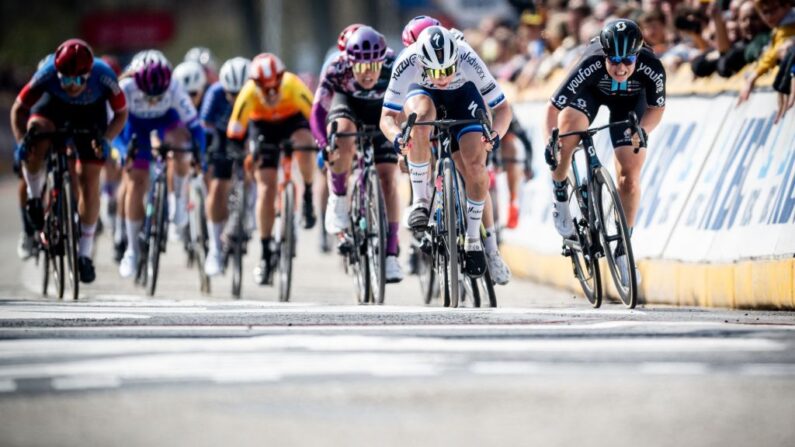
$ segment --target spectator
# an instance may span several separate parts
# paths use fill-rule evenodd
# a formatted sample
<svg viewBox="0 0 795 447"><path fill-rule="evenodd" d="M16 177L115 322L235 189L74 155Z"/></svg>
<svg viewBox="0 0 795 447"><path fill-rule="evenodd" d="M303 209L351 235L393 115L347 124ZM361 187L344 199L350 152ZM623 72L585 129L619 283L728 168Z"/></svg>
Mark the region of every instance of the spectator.
<svg viewBox="0 0 795 447"><path fill-rule="evenodd" d="M741 91L738 100L738 104L747 101L754 88L757 81L760 77L776 66L780 49L791 38L795 35L795 13L789 0L754 0L756 8L763 21L771 28L771 43L762 55L753 74L749 77Z"/></svg>
<svg viewBox="0 0 795 447"><path fill-rule="evenodd" d="M667 34L666 17L662 11L658 9L652 11L643 13L640 18L639 22L643 35L645 43L651 47L655 54L659 57L665 53L670 48Z"/></svg>
<svg viewBox="0 0 795 447"><path fill-rule="evenodd" d="M752 0L742 2L738 9L738 38L727 45L726 41L731 39L728 35L728 28L724 37L719 23L724 19L719 15L715 17L718 40L718 45L721 55L717 64L717 71L720 76L729 77L737 73L745 66L759 59L765 47L770 41L770 30L761 19L757 13Z"/></svg>
<svg viewBox="0 0 795 447"><path fill-rule="evenodd" d="M778 124L785 115L795 104L795 40L790 39L786 44L782 45L782 49L781 61L777 75L773 85L775 90L778 91L778 102L779 108L775 120L775 124Z"/></svg>

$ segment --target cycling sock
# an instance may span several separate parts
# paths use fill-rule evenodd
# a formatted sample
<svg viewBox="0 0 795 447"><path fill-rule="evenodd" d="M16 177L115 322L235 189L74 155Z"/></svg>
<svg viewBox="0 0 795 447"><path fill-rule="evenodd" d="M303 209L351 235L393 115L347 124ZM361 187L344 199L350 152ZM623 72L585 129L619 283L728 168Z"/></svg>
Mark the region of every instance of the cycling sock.
<svg viewBox="0 0 795 447"><path fill-rule="evenodd" d="M399 222L388 222L388 232L386 250L386 256L397 256L398 252L399 244L398 232L399 228Z"/></svg>
<svg viewBox="0 0 795 447"><path fill-rule="evenodd" d="M491 253L498 251L498 245L495 228L496 227L492 226L485 229L487 234L485 241L485 246L486 252Z"/></svg>
<svg viewBox="0 0 795 447"><path fill-rule="evenodd" d="M127 250L130 251L130 250L137 255L139 254L138 236L140 232L142 225L143 221L132 221L128 219L125 222L128 243Z"/></svg>
<svg viewBox="0 0 795 447"><path fill-rule="evenodd" d="M304 185L305 188L303 193L303 197L305 201L310 201L310 203L313 196L313 192L312 187L313 189L313 185L310 181L309 183L305 182Z"/></svg>
<svg viewBox="0 0 795 447"><path fill-rule="evenodd" d="M23 166L22 171L26 183L28 199L40 198L46 177L45 169L41 169L37 172L30 172L27 168Z"/></svg>
<svg viewBox="0 0 795 447"><path fill-rule="evenodd" d="M338 196L342 196L346 195L347 191L347 173L336 173L332 172L330 178L331 176L331 190L333 194Z"/></svg>
<svg viewBox="0 0 795 447"><path fill-rule="evenodd" d="M226 223L226 221L217 222L213 222L208 220L207 224L209 236L209 253L215 254L220 253L221 249L221 239L222 233Z"/></svg>
<svg viewBox="0 0 795 447"><path fill-rule="evenodd" d="M187 178L187 176L182 176L174 174L173 178L174 192L175 196L179 198L185 196L185 189Z"/></svg>
<svg viewBox="0 0 795 447"><path fill-rule="evenodd" d="M482 220L482 216L485 203L485 200L479 201L474 200L467 197L466 201L467 203L467 238L472 239L480 240L480 228Z"/></svg>
<svg viewBox="0 0 795 447"><path fill-rule="evenodd" d="M81 223L81 236L79 242L79 249L78 256L90 258L93 250L94 240L94 235L96 228L96 223L92 225L88 225Z"/></svg>
<svg viewBox="0 0 795 447"><path fill-rule="evenodd" d="M568 185L565 180L560 182L553 180L553 190L555 198L558 202L564 202L568 201Z"/></svg>
<svg viewBox="0 0 795 447"><path fill-rule="evenodd" d="M420 203L426 204L429 202L428 197L428 175L430 167L430 162L417 164L410 162L408 162L409 171L411 180L412 194L412 205L416 205Z"/></svg>
<svg viewBox="0 0 795 447"><path fill-rule="evenodd" d="M271 251L270 244L271 246L271 238L262 238L261 241L261 260L265 260L270 257Z"/></svg>
<svg viewBox="0 0 795 447"><path fill-rule="evenodd" d="M21 207L20 210L20 215L22 220L23 230L26 235L31 236L35 234L35 230L32 224L30 223L25 207Z"/></svg>

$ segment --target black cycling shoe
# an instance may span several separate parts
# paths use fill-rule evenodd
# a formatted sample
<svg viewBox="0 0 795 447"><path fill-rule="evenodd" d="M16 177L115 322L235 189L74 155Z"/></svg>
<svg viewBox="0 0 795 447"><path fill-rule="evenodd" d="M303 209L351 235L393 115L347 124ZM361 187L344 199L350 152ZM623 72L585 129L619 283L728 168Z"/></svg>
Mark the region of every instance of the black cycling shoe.
<svg viewBox="0 0 795 447"><path fill-rule="evenodd" d="M261 286L269 284L270 272L270 265L266 259L262 259L254 270L254 277L255 283Z"/></svg>
<svg viewBox="0 0 795 447"><path fill-rule="evenodd" d="M78 264L79 276L80 282L85 283L92 283L96 279L96 275L92 260L88 257L80 256L78 259Z"/></svg>
<svg viewBox="0 0 795 447"><path fill-rule="evenodd" d="M486 267L486 257L482 245L479 240L472 242L467 240L465 247L465 260L464 258L465 273L469 276L475 278L481 277L485 273Z"/></svg>
<svg viewBox="0 0 795 447"><path fill-rule="evenodd" d="M305 196L303 200L303 205L302 205L304 229L309 229L313 228L316 223L317 219L313 208L311 195L310 197Z"/></svg>
<svg viewBox="0 0 795 447"><path fill-rule="evenodd" d="M33 226L36 231L40 231L43 227L44 221L44 214L42 200L38 198L34 198L32 199L28 199L26 203L26 211L29 221Z"/></svg>
<svg viewBox="0 0 795 447"><path fill-rule="evenodd" d="M421 205L415 207L409 215L408 224L411 229L415 231L419 231L423 230L427 227L429 219L430 214L428 209Z"/></svg>
<svg viewBox="0 0 795 447"><path fill-rule="evenodd" d="M119 264L124 255L127 247L127 243L126 239L119 243L114 243L114 255L113 259L116 264Z"/></svg>

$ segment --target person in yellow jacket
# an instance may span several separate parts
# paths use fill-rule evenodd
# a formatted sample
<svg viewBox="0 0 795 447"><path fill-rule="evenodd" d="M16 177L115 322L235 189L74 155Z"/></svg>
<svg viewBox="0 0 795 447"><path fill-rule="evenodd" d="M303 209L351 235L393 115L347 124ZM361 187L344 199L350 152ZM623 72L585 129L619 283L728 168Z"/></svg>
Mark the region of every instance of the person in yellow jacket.
<svg viewBox="0 0 795 447"><path fill-rule="evenodd" d="M314 97L309 89L297 75L287 72L281 60L273 54L263 53L253 59L249 68L249 79L238 94L227 128L227 138L241 145L247 134L255 144L261 139L268 147L263 146L258 152L256 169L257 193L256 218L262 249L262 257L254 273L255 281L261 285L268 284L271 271L271 236L276 212L275 207L278 185L279 150L271 147L289 139L294 146L305 147L315 144L308 124ZM308 152L298 150L295 154L304 183L303 210L305 228L311 228L316 220L312 204L312 181L314 173L314 155Z"/></svg>
<svg viewBox="0 0 795 447"><path fill-rule="evenodd" d="M748 100L757 80L777 65L780 49L790 38L795 37L795 10L791 5L790 0L754 0L755 7L763 20L772 30L770 44L761 56L753 73L747 80L739 95L738 104Z"/></svg>

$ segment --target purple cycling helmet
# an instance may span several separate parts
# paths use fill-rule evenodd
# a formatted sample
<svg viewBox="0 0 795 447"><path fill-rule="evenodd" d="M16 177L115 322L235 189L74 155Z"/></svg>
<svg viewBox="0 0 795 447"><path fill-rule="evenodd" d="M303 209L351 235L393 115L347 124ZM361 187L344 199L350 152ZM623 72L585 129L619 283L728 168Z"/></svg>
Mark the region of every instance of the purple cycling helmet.
<svg viewBox="0 0 795 447"><path fill-rule="evenodd" d="M416 16L407 23L402 32L402 41L405 47L414 43L417 39L417 38L423 30L431 26L441 26L441 23L435 18L428 16Z"/></svg>
<svg viewBox="0 0 795 447"><path fill-rule="evenodd" d="M134 78L137 85L147 96L157 96L163 94L170 86L172 74L172 67L168 60L159 51L154 50L145 52L135 63L135 67Z"/></svg>
<svg viewBox="0 0 795 447"><path fill-rule="evenodd" d="M363 26L359 28L348 38L345 50L348 60L354 63L365 62L380 62L385 60L387 49L386 42L384 36L370 26Z"/></svg>

